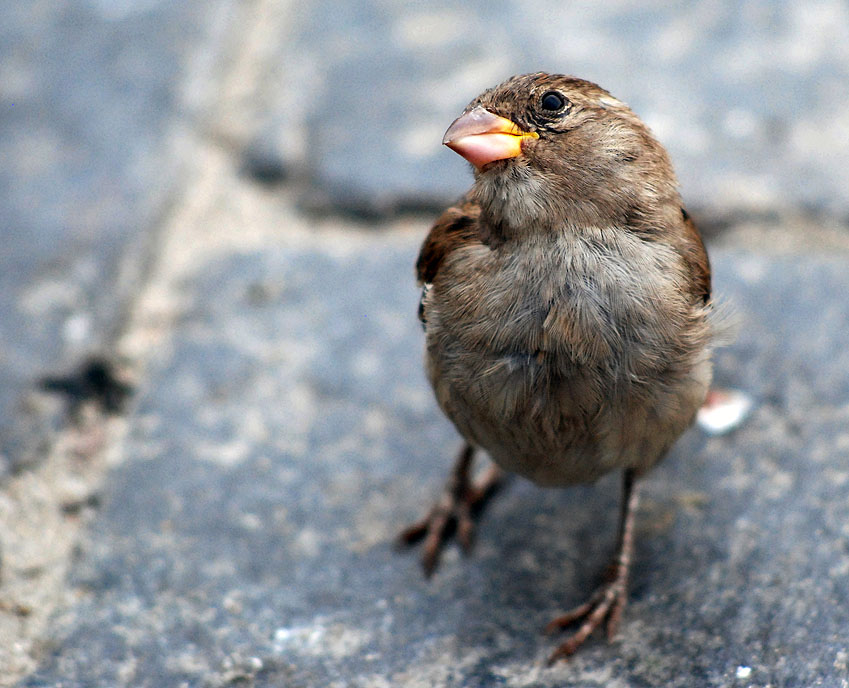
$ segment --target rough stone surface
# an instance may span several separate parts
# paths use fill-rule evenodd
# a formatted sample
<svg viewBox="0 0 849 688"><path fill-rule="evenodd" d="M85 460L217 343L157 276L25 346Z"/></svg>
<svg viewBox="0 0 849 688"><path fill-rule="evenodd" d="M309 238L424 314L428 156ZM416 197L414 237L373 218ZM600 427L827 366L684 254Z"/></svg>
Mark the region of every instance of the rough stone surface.
<svg viewBox="0 0 849 688"><path fill-rule="evenodd" d="M167 3L160 0L39 1L5 6L0 27L0 217L4 225L0 268L0 475L42 453L59 418L59 404L28 392L36 375L61 372L94 348L127 355L139 376L139 394L128 417L64 429L48 458L0 484L0 684L26 687L159 686L773 686L849 686L849 433L847 228L834 221L827 232L796 226L785 208L847 214L849 15L841 2L712 2L674 9L654 3L475 3L463 5L270 0ZM438 144L446 125L474 94L511 73L543 66L592 78L632 104L671 149L689 202L711 219L737 208L775 211L776 224L726 230L712 252L718 291L735 304L741 325L736 342L717 355L717 381L752 393L756 412L735 434L711 439L691 430L646 481L631 598L620 636L611 646L596 638L568 665L543 665L556 640L540 634L549 618L583 599L602 574L614 540L617 481L613 475L594 486L546 492L516 478L497 498L483 519L472 559L450 548L434 580L423 581L415 552L394 552L393 535L436 497L459 442L423 380L411 264L427 223L415 218L365 230L348 218L308 219L292 210L295 189L306 206L371 213L441 203L469 185L463 162Z"/></svg>
<svg viewBox="0 0 849 688"><path fill-rule="evenodd" d="M344 246L318 235L313 249L260 249L204 266L172 345L156 360L133 416L126 461L110 478L107 501L72 572L81 602L57 617L52 641L57 649L23 686L170 685L343 686L618 686L839 685L848 678L846 629L849 625L849 466L849 357L845 345L849 301L830 297L849 289L844 256L772 257L728 250L714 252L718 289L735 304L742 325L738 341L717 356L718 381L744 387L758 404L750 422L730 436L708 439L694 429L646 481L630 607L616 642L593 641L569 664L543 667L554 642L539 631L554 614L582 600L603 571L614 537L617 483L611 477L592 487L546 491L517 479L490 505L472 559L450 550L434 580L423 581L415 553L394 552L391 538L400 525L416 517L437 492L458 443L453 430L438 412L420 370L421 339L410 272L417 240L407 235L355 236Z"/></svg>
<svg viewBox="0 0 849 688"><path fill-rule="evenodd" d="M808 206L849 213L849 114L841 104L849 101L849 8L840 0L809 3L720 0L708 3L573 3L542 0L526 3L476 0L468 3L436 2L426 6L368 0L345 3L321 0L302 6L284 26L260 90L264 124L257 135L262 144L313 178L311 204L377 212L455 198L465 167L462 159L437 145L444 130L476 94L515 73L534 71L566 72L598 82L641 114L671 151L689 204L726 211Z"/></svg>
<svg viewBox="0 0 849 688"><path fill-rule="evenodd" d="M149 252L152 232L167 200L178 185L180 160L172 144L174 129L191 114L185 65L200 45L213 49L218 22L229 1L178 3L92 0L74 3L45 1L4 4L0 33L0 152L0 221L4 246L0 252L0 476L45 453L47 437L59 425L58 405L32 394L35 379L47 373L67 372L87 353L107 350L121 324L127 301L134 293Z"/></svg>

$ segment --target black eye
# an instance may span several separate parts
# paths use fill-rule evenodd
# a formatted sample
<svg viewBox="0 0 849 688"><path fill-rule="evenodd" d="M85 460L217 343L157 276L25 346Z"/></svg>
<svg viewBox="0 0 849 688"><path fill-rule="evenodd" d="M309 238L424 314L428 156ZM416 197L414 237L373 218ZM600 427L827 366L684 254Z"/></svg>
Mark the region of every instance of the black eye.
<svg viewBox="0 0 849 688"><path fill-rule="evenodd" d="M540 100L540 105L542 109L548 113L558 113L563 110L564 110L568 103L567 99L558 92L554 91L544 93Z"/></svg>

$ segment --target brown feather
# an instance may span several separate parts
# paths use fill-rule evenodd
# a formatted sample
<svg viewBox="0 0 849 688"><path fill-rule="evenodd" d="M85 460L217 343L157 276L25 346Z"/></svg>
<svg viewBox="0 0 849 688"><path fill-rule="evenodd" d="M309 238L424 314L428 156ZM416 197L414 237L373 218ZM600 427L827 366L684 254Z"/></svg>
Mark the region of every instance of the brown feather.
<svg viewBox="0 0 849 688"><path fill-rule="evenodd" d="M445 257L461 246L476 242L482 242L479 227L480 207L475 203L464 198L460 203L447 209L436 221L422 244L416 265L417 280L421 285L433 282Z"/></svg>
<svg viewBox="0 0 849 688"><path fill-rule="evenodd" d="M708 303L711 297L711 268L709 258L700 234L694 222L685 209L682 207L681 212L684 223L684 230L675 243L675 247L683 259L690 273L693 286L693 292L704 303Z"/></svg>

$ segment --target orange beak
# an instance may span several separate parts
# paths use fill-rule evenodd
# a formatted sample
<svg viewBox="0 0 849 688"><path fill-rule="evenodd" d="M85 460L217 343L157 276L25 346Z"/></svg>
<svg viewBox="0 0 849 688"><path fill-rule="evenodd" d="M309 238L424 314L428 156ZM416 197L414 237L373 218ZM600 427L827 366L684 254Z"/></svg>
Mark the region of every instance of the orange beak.
<svg viewBox="0 0 849 688"><path fill-rule="evenodd" d="M479 169L494 161L516 157L522 153L522 140L538 138L538 134L521 130L516 124L505 118L496 115L479 106L457 118L448 129L443 139L444 144L462 156Z"/></svg>

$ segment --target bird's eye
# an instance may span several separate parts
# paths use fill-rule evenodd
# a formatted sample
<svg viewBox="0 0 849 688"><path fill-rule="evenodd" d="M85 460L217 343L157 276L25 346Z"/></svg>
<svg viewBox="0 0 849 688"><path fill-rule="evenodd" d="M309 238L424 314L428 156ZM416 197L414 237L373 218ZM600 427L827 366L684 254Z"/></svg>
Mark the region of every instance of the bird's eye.
<svg viewBox="0 0 849 688"><path fill-rule="evenodd" d="M540 107L547 113L559 113L565 109L569 101L561 94L555 91L550 91L545 93L544 93L540 100Z"/></svg>

